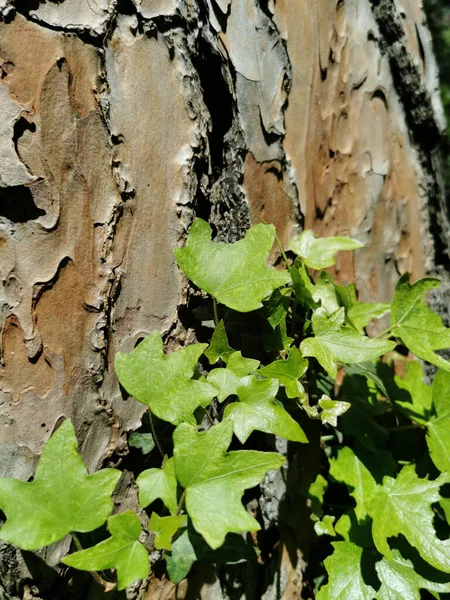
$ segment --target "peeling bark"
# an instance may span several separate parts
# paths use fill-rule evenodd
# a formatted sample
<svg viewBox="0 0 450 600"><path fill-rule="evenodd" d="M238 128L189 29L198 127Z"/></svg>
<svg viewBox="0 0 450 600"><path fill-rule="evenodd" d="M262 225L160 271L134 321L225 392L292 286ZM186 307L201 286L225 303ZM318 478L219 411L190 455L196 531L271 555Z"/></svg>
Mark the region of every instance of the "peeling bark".
<svg viewBox="0 0 450 600"><path fill-rule="evenodd" d="M438 272L448 289L448 216L440 183L437 145L444 126L430 37L419 0L199 0L64 0L60 2L0 0L0 420L0 476L31 477L43 446L61 418L72 416L89 469L120 460L127 455L127 433L140 425L144 407L123 395L114 376L113 361L117 350L128 351L149 331L159 330L172 348L193 340L193 331L178 319L191 294L175 265L172 248L182 242L196 214L213 222L219 240L234 241L261 219L274 223L284 244L305 225L320 235L349 234L367 243L355 256L341 255L335 271L344 283L355 280L363 300L389 300L398 274L408 270L415 277ZM188 598L301 598L303 568L313 538L304 507L293 506L278 479L265 481L259 506L267 530L281 525L281 540L267 564L196 573L178 590ZM0 545L0 598L98 598L100 594L80 575L77 596L62 575L57 560L68 550L69 539L32 557ZM318 458L310 448L291 460L287 477L298 484L315 478ZM155 579L128 592L128 598L173 598L171 587ZM118 505L135 506L135 486L128 472L116 500ZM435 300L442 312L448 311L443 295Z"/></svg>

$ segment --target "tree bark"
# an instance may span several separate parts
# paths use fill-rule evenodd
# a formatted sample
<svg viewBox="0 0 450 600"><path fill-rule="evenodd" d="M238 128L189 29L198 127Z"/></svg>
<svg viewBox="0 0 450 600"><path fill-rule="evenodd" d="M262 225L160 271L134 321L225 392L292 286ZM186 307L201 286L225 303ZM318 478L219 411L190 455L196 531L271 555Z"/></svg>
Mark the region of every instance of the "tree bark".
<svg viewBox="0 0 450 600"><path fill-rule="evenodd" d="M0 0L0 266L2 285L0 300L0 476L31 477L43 446L61 419L72 417L88 469L119 463L127 454L127 433L139 427L145 408L122 393L114 374L113 362L116 351L129 351L151 330L162 332L170 349L192 341L195 334L185 313L192 292L174 263L173 248L182 243L195 215L215 224L218 240L234 241L261 219L274 223L284 244L305 226L321 236L352 235L367 245L353 256L345 253L335 269L342 283L356 282L362 300L389 301L398 275L409 270L414 278L438 272L448 290L449 229L439 170L438 144L444 125L431 42L420 0L52 0ZM302 574L312 538L299 515L297 526L283 526L281 540L265 567L236 567L233 587L221 570L196 572L183 588L189 598L302 598ZM81 577L79 586L63 588L59 559L71 543L68 539L35 556L0 545L0 598L98 598L100 593ZM278 524L279 500L284 490L281 478L263 485L261 503L266 529ZM318 460L309 446L290 466L290 475L297 482L311 478ZM171 598L171 587L154 579L129 591L127 598ZM137 507L133 478L125 476L116 500L121 506ZM448 312L443 294L434 301L443 313Z"/></svg>

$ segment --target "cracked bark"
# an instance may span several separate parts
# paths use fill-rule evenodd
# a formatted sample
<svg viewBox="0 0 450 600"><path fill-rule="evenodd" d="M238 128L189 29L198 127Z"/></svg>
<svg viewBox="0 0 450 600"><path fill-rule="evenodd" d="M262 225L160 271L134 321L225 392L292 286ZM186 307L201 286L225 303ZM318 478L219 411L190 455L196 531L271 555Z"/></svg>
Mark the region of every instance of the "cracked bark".
<svg viewBox="0 0 450 600"><path fill-rule="evenodd" d="M448 220L440 183L437 143L444 127L429 34L419 0L315 0L311 4L300 0L84 0L53 2L0 0L0 265L2 285L0 300L0 476L31 477L43 445L61 418L72 416L89 469L127 456L127 433L140 425L143 407L123 396L114 376L113 359L117 350L128 351L151 329L165 333L171 348L193 340L193 332L178 320L179 310L187 305L189 290L174 263L172 248L181 243L195 215L211 220L220 240L238 240L249 225L263 219L274 223L284 244L305 225L320 235L351 234L367 244L355 257L342 256L335 270L344 284L354 280L364 300L389 300L397 275L409 269L413 277L438 272L448 289ZM196 571L179 593L191 598L301 598L302 573L312 539L304 507L280 504L285 484L280 478L265 481L259 506L267 531L275 529L284 510L296 517L281 525L281 539L264 566ZM0 545L0 598L70 598L57 560L69 548L67 540L34 556ZM290 461L289 478L294 482L313 479L318 458L311 446ZM156 579L128 592L128 598L169 598L171 591ZM135 489L128 475L116 499L119 506L136 507ZM76 598L97 598L99 593L80 575ZM444 295L434 300L442 312L448 312Z"/></svg>

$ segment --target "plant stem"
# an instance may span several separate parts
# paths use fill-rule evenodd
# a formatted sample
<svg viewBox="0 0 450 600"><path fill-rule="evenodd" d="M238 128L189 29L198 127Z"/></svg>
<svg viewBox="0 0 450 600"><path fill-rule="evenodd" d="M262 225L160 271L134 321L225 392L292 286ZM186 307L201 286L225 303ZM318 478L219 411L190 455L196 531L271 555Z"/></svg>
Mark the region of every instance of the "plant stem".
<svg viewBox="0 0 450 600"><path fill-rule="evenodd" d="M392 326L383 331L372 339L376 340L386 336L390 336L387 334L389 334L398 327L398 324L396 324Z"/></svg>
<svg viewBox="0 0 450 600"><path fill-rule="evenodd" d="M105 581L97 572L93 571L89 571L93 579L107 591L110 591L117 586L111 582ZM72 532L72 538L78 551L82 551L83 548L79 539L76 533Z"/></svg>
<svg viewBox="0 0 450 600"><path fill-rule="evenodd" d="M215 425L214 419L213 419L211 415L207 409L205 409L205 412L209 421L212 426Z"/></svg>
<svg viewBox="0 0 450 600"><path fill-rule="evenodd" d="M214 320L214 321L216 328L219 322L218 305L216 300L213 296L213 302Z"/></svg>
<svg viewBox="0 0 450 600"><path fill-rule="evenodd" d="M163 460L165 455L162 447L158 437L156 431L154 424L152 413L150 408L148 409L149 415L149 419L153 438L160 454Z"/></svg>
<svg viewBox="0 0 450 600"><path fill-rule="evenodd" d="M186 491L187 490L184 490L181 497L178 505L176 511L175 516L181 515L180 514L184 506Z"/></svg>

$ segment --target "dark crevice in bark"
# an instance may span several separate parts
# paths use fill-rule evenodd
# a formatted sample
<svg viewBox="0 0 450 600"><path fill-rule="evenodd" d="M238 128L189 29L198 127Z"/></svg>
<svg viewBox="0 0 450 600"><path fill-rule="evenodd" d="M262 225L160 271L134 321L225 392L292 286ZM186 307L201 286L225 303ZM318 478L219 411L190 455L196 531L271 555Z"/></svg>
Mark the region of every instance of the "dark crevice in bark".
<svg viewBox="0 0 450 600"><path fill-rule="evenodd" d="M404 108L405 116L412 140L416 148L425 177L424 185L428 199L430 226L430 233L434 241L434 261L436 265L447 265L449 258L448 235L448 209L445 205L444 193L439 174L439 145L441 138L441 132L438 124L430 95L423 81L419 66L415 62L408 49L408 44L401 17L393 0L370 0L373 13L381 35L379 40L381 51L388 57L395 87Z"/></svg>
<svg viewBox="0 0 450 600"><path fill-rule="evenodd" d="M37 207L34 201L32 193L29 187L23 185L21 186L12 186L4 188L0 188L0 218L3 217L14 223L23 223L37 219L41 216L46 215L45 211Z"/></svg>

